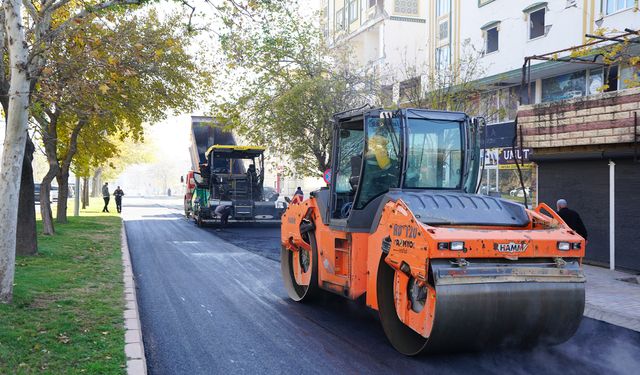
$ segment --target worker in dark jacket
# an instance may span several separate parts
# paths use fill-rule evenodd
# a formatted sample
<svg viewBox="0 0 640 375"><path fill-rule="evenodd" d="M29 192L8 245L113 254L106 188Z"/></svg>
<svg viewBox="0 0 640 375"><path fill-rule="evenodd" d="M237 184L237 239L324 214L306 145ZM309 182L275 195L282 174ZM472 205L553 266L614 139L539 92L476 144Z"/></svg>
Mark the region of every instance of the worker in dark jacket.
<svg viewBox="0 0 640 375"><path fill-rule="evenodd" d="M105 204L103 209L102 212L109 212L108 210L108 206L110 199L110 195L108 186L108 182L105 182L102 188L102 192L103 198Z"/></svg>
<svg viewBox="0 0 640 375"><path fill-rule="evenodd" d="M294 194L292 200L291 198L291 203L298 203L302 202L304 198L304 194L301 188L302 187L297 187L297 189Z"/></svg>
<svg viewBox="0 0 640 375"><path fill-rule="evenodd" d="M113 194L115 197L116 206L118 214L119 213L121 213L122 209L122 197L125 195L123 191L120 187L121 186L117 186L117 188L114 192Z"/></svg>
<svg viewBox="0 0 640 375"><path fill-rule="evenodd" d="M576 211L572 210L567 207L567 201L564 199L559 199L556 204L557 210L558 215L566 222L568 226L581 236L586 240L587 238L587 230L580 216Z"/></svg>

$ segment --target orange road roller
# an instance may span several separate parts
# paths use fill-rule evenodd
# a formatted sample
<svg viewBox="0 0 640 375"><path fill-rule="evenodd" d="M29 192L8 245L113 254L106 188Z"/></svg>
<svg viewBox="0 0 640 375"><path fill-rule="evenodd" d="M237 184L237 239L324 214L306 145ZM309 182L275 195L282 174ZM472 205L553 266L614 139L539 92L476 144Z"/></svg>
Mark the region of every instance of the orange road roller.
<svg viewBox="0 0 640 375"><path fill-rule="evenodd" d="M483 120L462 113L416 109L403 109L391 112L380 109L365 109L335 115L333 124L332 177L328 187L311 193L310 198L289 206L282 219L281 236L281 266L283 281L291 299L303 302L324 290L352 299L364 296L367 306L378 311L383 329L392 346L405 355L444 351L477 350L494 347L528 347L540 344L559 344L571 338L581 322L585 300L582 260L586 241L567 226L553 210L543 203L531 211L521 204L496 197L478 194Z"/></svg>

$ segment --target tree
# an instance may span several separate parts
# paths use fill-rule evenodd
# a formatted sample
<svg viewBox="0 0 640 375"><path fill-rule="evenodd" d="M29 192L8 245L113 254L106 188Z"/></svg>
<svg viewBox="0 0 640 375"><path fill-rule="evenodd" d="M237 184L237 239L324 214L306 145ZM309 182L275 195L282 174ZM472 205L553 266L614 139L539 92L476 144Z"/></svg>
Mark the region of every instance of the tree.
<svg viewBox="0 0 640 375"><path fill-rule="evenodd" d="M246 17L227 23L227 29L221 33L221 43L223 54L222 65L227 67L225 87L235 87L231 93L223 89L218 101L212 110L220 123L239 132L248 141L267 146L272 154L286 156L293 164L284 166L290 171L303 176L318 176L329 167L332 130L331 123L332 114L378 101L376 85L372 83L373 78L352 70L348 64L347 52L327 47L319 29L310 22L304 20L288 7L273 6L260 12L252 18Z"/></svg>
<svg viewBox="0 0 640 375"><path fill-rule="evenodd" d="M16 233L16 255L33 255L37 253L37 241L35 223L35 212L33 172L31 167L31 163L35 147L31 139L27 136L22 166L19 198L18 217L18 221ZM6 65L5 57L0 60L0 103L5 116L5 124L7 120L9 98L10 72ZM4 33L5 18L3 10L0 14L0 27ZM4 37L0 41L0 51L5 55L6 45L6 41Z"/></svg>
<svg viewBox="0 0 640 375"><path fill-rule="evenodd" d="M37 254L37 240L35 222L35 192L32 163L35 147L31 140L28 136L21 171L21 187L19 191L19 199L18 216L16 236L16 255L21 256L29 256Z"/></svg>
<svg viewBox="0 0 640 375"><path fill-rule="evenodd" d="M41 82L34 96L35 107L33 113L41 132L50 166L49 172L42 183L41 191L47 194L52 177L57 179L59 187L57 222L66 223L68 180L71 164L80 146L78 142L81 134L88 134L91 138L89 146L95 161L102 162L97 157L109 158L117 152L108 137L117 133L123 141L127 136L139 141L143 135L142 121L155 122L162 119L166 109L182 110L191 108L192 101L198 98L198 84L207 77L207 73L186 54L185 47L189 42L189 36L178 32L181 18L173 17L166 22L159 21L155 13L151 11L145 18L123 14L107 26L102 23L87 23L65 41L64 48L53 51L45 70L51 71ZM52 213L45 198L41 207L45 234L53 234L53 223L46 217Z"/></svg>
<svg viewBox="0 0 640 375"><path fill-rule="evenodd" d="M492 89L479 81L486 74L486 69L481 63L482 52L476 49L468 43L464 43L462 53L459 59L449 64L443 64L439 66L410 62L405 59L400 67L387 72L384 81L399 83L398 103L392 103L392 95L386 95L387 105L399 105L404 107L427 108L463 112L478 116L482 116L490 120L496 120L505 114L506 108L497 106L493 101L498 101ZM514 93L509 93L509 98L504 98L503 101L513 103L515 108L517 98Z"/></svg>
<svg viewBox="0 0 640 375"><path fill-rule="evenodd" d="M29 101L29 94L38 82L46 61L42 53L56 47L60 36L84 20L90 15L107 13L114 8L141 4L149 0L102 0L81 2L82 6L74 7L66 14L59 17L53 25L53 13L68 5L79 4L70 0L53 0L38 2L14 0L3 0L3 17L0 17L0 31L5 33L0 40L9 42L6 46L8 66L10 77L9 85L1 88L6 91L8 102L5 112L7 116L7 127L2 160L0 164L0 194L3 198L0 202L0 217L4 218L0 226L0 302L10 302L12 298L17 223L21 170L26 144ZM270 5L272 0L232 0L230 9L249 14L256 8ZM26 25L32 27L28 30L32 40L26 40ZM29 18L23 17L22 10L23 5L27 11ZM180 1L187 4L185 0Z"/></svg>
<svg viewBox="0 0 640 375"><path fill-rule="evenodd" d="M629 88L640 86L640 56L637 51L637 38L640 33L627 29L625 33L606 28L599 28L588 38L585 44L579 47L572 49L568 57L569 61L578 62L582 60L594 62L601 62L603 65L604 81L599 90L604 92L610 89L609 79L611 67L619 67L618 75L623 86ZM557 53L550 59L559 60ZM560 60L565 60L568 58L561 58ZM619 78L615 76L615 81Z"/></svg>
<svg viewBox="0 0 640 375"><path fill-rule="evenodd" d="M21 177L27 137L27 126L29 114L29 97L31 90L37 82L42 70L44 59L41 53L51 47L57 36L81 20L89 14L113 7L136 2L132 0L108 0L93 4L71 15L52 29L52 13L71 2L70 0L54 0L36 5L32 2L16 0L3 0L3 15L0 19L4 23L0 28L0 32L5 32L0 39L7 41L6 49L9 65L7 69L10 73L9 85L3 88L7 91L8 103L5 111L7 118L7 126L2 160L0 166L0 194L3 198L0 202L0 216L4 218L0 230L0 302L11 302L15 267L16 232ZM22 6L26 8L32 23L30 34L33 38L32 43L28 43L25 30L26 20L22 13Z"/></svg>
<svg viewBox="0 0 640 375"><path fill-rule="evenodd" d="M0 171L0 194L3 198L0 202L0 215L3 219L4 225L0 225L0 302L10 302L12 298L13 283L15 268L15 249L19 193L21 180L22 165L26 146L29 99L28 54L28 49L25 37L21 8L21 2L17 0L4 0L3 4L5 27L8 38L10 81L10 87L8 91L9 102L8 106L7 127Z"/></svg>

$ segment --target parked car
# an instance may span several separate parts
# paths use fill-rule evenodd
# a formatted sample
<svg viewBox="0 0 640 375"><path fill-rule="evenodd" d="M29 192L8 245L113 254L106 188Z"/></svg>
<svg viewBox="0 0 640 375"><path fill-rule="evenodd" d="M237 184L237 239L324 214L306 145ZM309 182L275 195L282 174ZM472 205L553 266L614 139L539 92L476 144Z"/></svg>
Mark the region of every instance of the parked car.
<svg viewBox="0 0 640 375"><path fill-rule="evenodd" d="M279 195L274 188L270 187L263 187L263 200L266 201L276 201Z"/></svg>
<svg viewBox="0 0 640 375"><path fill-rule="evenodd" d="M34 201L39 203L40 201L40 183L35 183L34 186Z"/></svg>
<svg viewBox="0 0 640 375"><path fill-rule="evenodd" d="M34 183L34 201L38 203L40 202L41 190L41 184L39 183ZM57 201L58 199L59 194L59 190L58 186L51 186L50 195L50 200L53 201Z"/></svg>
<svg viewBox="0 0 640 375"><path fill-rule="evenodd" d="M520 187L521 188L516 188L511 190L509 193L510 196L517 197L524 197L524 194L522 188ZM524 191L528 197L529 195L530 197L531 193L530 188L526 187Z"/></svg>
<svg viewBox="0 0 640 375"><path fill-rule="evenodd" d="M51 201L58 201L59 191L59 190L58 186L51 186L50 197Z"/></svg>

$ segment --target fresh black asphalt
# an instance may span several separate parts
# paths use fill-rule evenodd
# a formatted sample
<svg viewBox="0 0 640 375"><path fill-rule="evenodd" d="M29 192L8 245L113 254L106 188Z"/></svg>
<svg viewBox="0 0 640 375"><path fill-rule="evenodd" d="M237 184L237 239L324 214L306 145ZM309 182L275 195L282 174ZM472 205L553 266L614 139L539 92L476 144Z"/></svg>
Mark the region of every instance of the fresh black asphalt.
<svg viewBox="0 0 640 375"><path fill-rule="evenodd" d="M175 200L130 199L125 204L123 213L138 291L138 298L149 374L422 374L431 373L454 374L633 374L640 368L640 334L598 321L584 318L578 333L567 343L554 347L540 347L525 351L503 351L442 355L426 355L411 359L399 354L388 344L375 313L361 304L328 294L313 304L295 303L288 298L281 281L278 259L278 227L254 225L247 227L235 225L225 228L199 228L180 214L181 201Z"/></svg>

